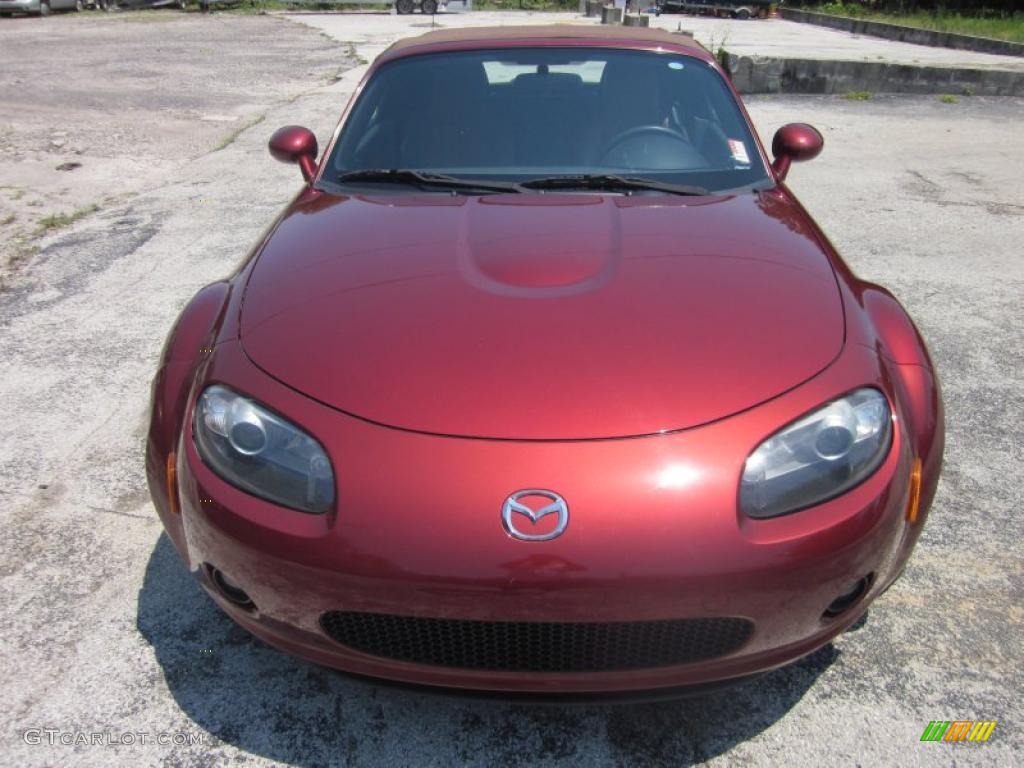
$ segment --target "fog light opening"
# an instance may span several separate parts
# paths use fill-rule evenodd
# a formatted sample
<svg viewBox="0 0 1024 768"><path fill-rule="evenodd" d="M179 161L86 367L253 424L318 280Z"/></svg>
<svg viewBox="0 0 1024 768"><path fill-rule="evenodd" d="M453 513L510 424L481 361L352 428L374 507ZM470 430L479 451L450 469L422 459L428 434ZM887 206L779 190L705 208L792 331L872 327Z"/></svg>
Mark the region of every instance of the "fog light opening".
<svg viewBox="0 0 1024 768"><path fill-rule="evenodd" d="M835 618L846 612L859 603L869 589L872 579L872 575L868 574L850 585L830 604L823 614L823 618L830 619Z"/></svg>
<svg viewBox="0 0 1024 768"><path fill-rule="evenodd" d="M208 572L210 579L222 596L230 602L248 611L255 610L255 604L245 591L220 570L210 565L207 565Z"/></svg>

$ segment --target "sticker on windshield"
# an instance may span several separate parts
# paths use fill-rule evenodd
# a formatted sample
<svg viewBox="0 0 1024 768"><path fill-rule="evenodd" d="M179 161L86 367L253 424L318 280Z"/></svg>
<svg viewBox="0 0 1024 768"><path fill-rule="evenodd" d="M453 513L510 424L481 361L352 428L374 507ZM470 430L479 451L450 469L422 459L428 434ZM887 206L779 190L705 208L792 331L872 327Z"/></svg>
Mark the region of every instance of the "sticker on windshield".
<svg viewBox="0 0 1024 768"><path fill-rule="evenodd" d="M745 144L741 141L733 139L729 139L728 142L732 155L735 161L740 164L746 165L750 165L750 159Z"/></svg>
<svg viewBox="0 0 1024 768"><path fill-rule="evenodd" d="M675 70L680 70L684 69L684 63L676 61L672 61L668 63L668 68Z"/></svg>

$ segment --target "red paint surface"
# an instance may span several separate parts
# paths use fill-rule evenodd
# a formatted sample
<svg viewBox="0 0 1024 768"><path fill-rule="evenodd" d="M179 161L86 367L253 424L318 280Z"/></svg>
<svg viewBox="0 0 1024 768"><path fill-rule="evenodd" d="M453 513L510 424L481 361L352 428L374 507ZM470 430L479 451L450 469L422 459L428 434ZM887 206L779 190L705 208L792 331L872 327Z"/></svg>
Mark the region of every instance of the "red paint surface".
<svg viewBox="0 0 1024 768"><path fill-rule="evenodd" d="M921 337L892 295L853 276L790 193L783 186L765 193L715 198L536 195L477 199L420 195L346 199L306 189L228 283L205 289L186 309L171 337L156 380L146 464L155 504L178 551L219 603L242 625L286 651L349 671L437 685L527 691L623 690L709 682L770 669L809 653L847 626L899 575L919 534L937 485L943 446L942 406L936 378ZM530 675L424 667L360 654L333 643L318 627L322 611L349 609L452 618L531 621L596 621L725 616L746 616L757 626L749 644L727 657L679 667L614 673ZM744 461L757 444L792 420L845 392L866 385L885 392L895 416L893 447L879 470L860 486L823 504L773 520L750 520L737 511L738 482ZM282 508L235 489L202 465L191 439L191 415L198 392L217 381L250 395L317 437L331 458L338 484L336 509L320 517ZM499 508L509 492L546 487L565 497L571 513L565 534L545 543L515 541L503 530ZM249 615L227 604L204 579L203 562L224 570L251 595L259 610ZM830 622L821 613L851 580L874 573L871 590L856 609ZM909 468L916 457L923 460L922 505L916 526L905 523ZM181 516L167 514L166 455L177 448Z"/></svg>

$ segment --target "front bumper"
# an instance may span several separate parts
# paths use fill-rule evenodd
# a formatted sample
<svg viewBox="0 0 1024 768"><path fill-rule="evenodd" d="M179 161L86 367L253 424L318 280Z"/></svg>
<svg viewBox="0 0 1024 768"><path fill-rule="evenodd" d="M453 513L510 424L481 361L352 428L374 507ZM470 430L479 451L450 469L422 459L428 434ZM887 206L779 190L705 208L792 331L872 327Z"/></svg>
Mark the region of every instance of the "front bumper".
<svg viewBox="0 0 1024 768"><path fill-rule="evenodd" d="M220 347L198 379L226 383L272 406L322 441L334 464L339 489L336 511L320 517L284 509L241 492L212 473L196 454L191 433L191 405L186 409L175 461L179 514L155 494L156 504L180 553L217 602L242 626L284 651L346 671L405 682L478 689L544 693L640 690L705 684L767 671L814 651L852 623L901 572L925 517L910 525L905 521L913 443L904 433L898 397L893 446L884 464L869 480L841 497L792 515L757 522L736 511L737 481L747 454L769 433L830 397L807 385L759 408L701 428L645 438L575 442L511 442L450 438L410 433L370 424L308 400L258 371L233 342ZM420 664L359 651L333 641L320 625L323 615L336 610L487 622L645 622L671 619L742 618L754 625L748 640L723 655L674 666L578 672L477 669ZM518 542L503 531L499 508L507 494L525 487L552 488L570 503L570 521L563 536L548 542ZM253 598L254 611L230 603L209 579L209 565L227 574ZM822 615L833 600L863 576L871 580L868 592L849 610L832 619ZM867 349L846 356L836 365L864 372L875 358ZM885 373L855 381L889 390Z"/></svg>

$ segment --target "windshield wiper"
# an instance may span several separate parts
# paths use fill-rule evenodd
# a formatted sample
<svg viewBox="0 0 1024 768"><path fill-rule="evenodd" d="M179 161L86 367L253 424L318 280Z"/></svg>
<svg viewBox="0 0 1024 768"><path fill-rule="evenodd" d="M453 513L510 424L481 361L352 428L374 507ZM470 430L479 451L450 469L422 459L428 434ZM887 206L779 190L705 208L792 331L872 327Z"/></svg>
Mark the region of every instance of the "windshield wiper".
<svg viewBox="0 0 1024 768"><path fill-rule="evenodd" d="M491 181L479 181L408 169L366 169L340 173L335 180L339 182L364 182L404 184L453 190L474 190L486 192L499 192L518 193L523 191L517 184L509 182Z"/></svg>
<svg viewBox="0 0 1024 768"><path fill-rule="evenodd" d="M696 196L707 195L711 192L703 187L681 185L641 178L607 174L584 174L580 175L563 175L537 178L522 182L518 186L528 189L582 189L605 190L646 190L664 192L677 195Z"/></svg>

